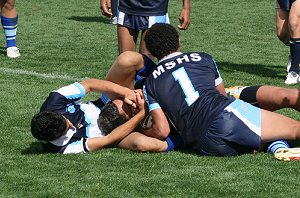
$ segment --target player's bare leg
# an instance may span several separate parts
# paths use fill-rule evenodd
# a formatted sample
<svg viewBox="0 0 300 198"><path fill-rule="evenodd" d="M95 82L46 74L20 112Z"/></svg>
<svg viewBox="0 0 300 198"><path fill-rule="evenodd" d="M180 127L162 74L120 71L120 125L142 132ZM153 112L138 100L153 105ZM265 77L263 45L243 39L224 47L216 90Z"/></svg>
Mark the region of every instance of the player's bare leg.
<svg viewBox="0 0 300 198"><path fill-rule="evenodd" d="M292 108L298 111L300 111L300 90L296 88L287 88L271 86L262 86L257 90L256 97L257 102L261 108L268 110L273 111L284 108Z"/></svg>
<svg viewBox="0 0 300 198"><path fill-rule="evenodd" d="M290 35L288 25L289 13L286 11L278 8L277 10L276 8L276 30L277 36L281 42L282 41L285 45L286 44L289 42Z"/></svg>
<svg viewBox="0 0 300 198"><path fill-rule="evenodd" d="M139 32L134 30L128 29L127 27L120 25L118 25L117 30L118 38L119 54L126 51L136 51L136 44Z"/></svg>
<svg viewBox="0 0 300 198"><path fill-rule="evenodd" d="M300 140L300 122L274 112L269 111L265 110L262 109L262 113L261 117L262 121L261 126L261 139L263 143L272 141L280 139L291 140Z"/></svg>

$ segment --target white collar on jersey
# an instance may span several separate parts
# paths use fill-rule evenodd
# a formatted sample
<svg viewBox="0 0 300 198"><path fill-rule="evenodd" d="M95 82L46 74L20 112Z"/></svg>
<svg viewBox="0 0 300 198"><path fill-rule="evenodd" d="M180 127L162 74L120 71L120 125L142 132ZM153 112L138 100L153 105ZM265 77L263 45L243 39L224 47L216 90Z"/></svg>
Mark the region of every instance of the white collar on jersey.
<svg viewBox="0 0 300 198"><path fill-rule="evenodd" d="M75 126L74 128L69 129L66 134L60 137L59 138L52 141L49 142L57 146L63 146L67 144L72 137L76 132Z"/></svg>
<svg viewBox="0 0 300 198"><path fill-rule="evenodd" d="M177 56L183 53L181 52L174 52L164 57L160 60L159 59L159 63L170 58Z"/></svg>

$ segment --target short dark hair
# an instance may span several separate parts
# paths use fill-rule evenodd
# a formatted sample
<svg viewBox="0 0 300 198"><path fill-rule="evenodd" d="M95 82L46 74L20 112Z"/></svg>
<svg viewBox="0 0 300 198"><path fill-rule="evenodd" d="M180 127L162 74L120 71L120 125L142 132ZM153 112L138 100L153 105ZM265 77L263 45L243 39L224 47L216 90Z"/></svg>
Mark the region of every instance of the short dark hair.
<svg viewBox="0 0 300 198"><path fill-rule="evenodd" d="M120 114L116 105L111 101L108 103L102 108L100 113L97 122L99 129L106 135L107 135L113 131L114 129L128 121L128 120L125 116Z"/></svg>
<svg viewBox="0 0 300 198"><path fill-rule="evenodd" d="M61 114L53 112L41 112L35 115L34 115L31 121L31 132L33 136L34 137L39 140L50 141L52 141L62 136L66 130L67 128L67 124L65 119Z"/></svg>
<svg viewBox="0 0 300 198"><path fill-rule="evenodd" d="M166 56L174 52L176 52L179 47L179 35L177 31L173 26L169 24L157 23L152 26L152 27L148 29L144 38L147 50L155 57L159 60L165 56Z"/></svg>

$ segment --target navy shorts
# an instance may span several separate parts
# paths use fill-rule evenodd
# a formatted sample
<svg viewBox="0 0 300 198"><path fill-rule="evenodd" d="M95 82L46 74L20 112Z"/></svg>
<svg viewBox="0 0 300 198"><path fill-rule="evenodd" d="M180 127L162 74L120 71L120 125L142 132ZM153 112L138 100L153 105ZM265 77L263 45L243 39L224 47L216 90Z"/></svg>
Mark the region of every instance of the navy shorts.
<svg viewBox="0 0 300 198"><path fill-rule="evenodd" d="M211 126L201 139L201 149L200 153L205 155L216 156L234 156L252 152L260 147L261 143L261 109L260 109L240 100L236 100L226 107L220 115L216 117Z"/></svg>
<svg viewBox="0 0 300 198"><path fill-rule="evenodd" d="M165 23L169 24L170 23L168 15L168 13L165 14L167 15L157 16L144 16L132 15L119 11L118 16L118 24L134 30L142 30L149 29L153 24L158 23Z"/></svg>
<svg viewBox="0 0 300 198"><path fill-rule="evenodd" d="M292 5L295 1L296 0L276 0L276 9L280 9L284 10L289 11Z"/></svg>

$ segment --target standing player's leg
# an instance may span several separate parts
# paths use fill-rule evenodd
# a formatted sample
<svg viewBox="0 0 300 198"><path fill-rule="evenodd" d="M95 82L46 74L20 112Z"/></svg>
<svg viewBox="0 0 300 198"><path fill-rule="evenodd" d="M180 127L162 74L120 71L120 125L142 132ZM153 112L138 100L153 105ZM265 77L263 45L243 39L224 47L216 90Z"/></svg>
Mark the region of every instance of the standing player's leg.
<svg viewBox="0 0 300 198"><path fill-rule="evenodd" d="M276 1L276 31L278 39L284 43L284 44L289 45L289 39L290 37L288 25L289 13L286 7L289 5L281 5L277 2L284 2L282 1Z"/></svg>
<svg viewBox="0 0 300 198"><path fill-rule="evenodd" d="M290 83L286 83L288 84L292 84L296 83L300 81L299 73L300 59L300 0L295 0L291 6L289 14L289 23L290 41L290 45L291 63L291 67L289 72L295 72L298 76L298 81L294 81Z"/></svg>
<svg viewBox="0 0 300 198"><path fill-rule="evenodd" d="M20 54L19 50L16 46L16 38L18 22L18 18L17 13L15 7L15 1L13 0L2 0L1 3L1 23L3 27L6 38L6 52L8 57L12 58L16 58L20 56Z"/></svg>
<svg viewBox="0 0 300 198"><path fill-rule="evenodd" d="M119 54L126 51L136 51L136 44L139 32L126 27L118 24L117 31L118 38L118 42Z"/></svg>

